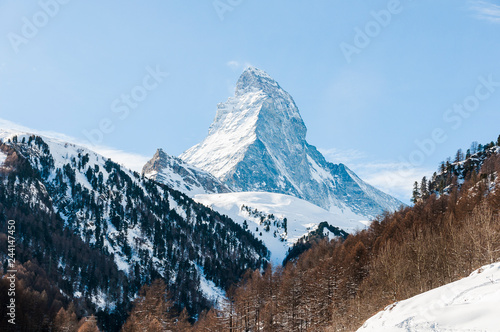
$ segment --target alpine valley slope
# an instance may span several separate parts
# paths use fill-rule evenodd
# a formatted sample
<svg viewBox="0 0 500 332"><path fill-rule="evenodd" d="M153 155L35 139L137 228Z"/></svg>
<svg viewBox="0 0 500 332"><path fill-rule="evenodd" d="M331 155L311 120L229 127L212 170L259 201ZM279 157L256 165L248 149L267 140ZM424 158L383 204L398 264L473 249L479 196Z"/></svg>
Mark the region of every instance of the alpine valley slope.
<svg viewBox="0 0 500 332"><path fill-rule="evenodd" d="M209 130L208 136L200 143L185 151L179 158L212 174L234 191L239 192L265 192L287 194L306 200L340 216L346 215L357 220L369 220L385 211L394 211L402 205L400 201L362 181L356 174L343 164L330 164L317 149L306 141L306 127L292 98L276 81L263 71L250 66L243 73L237 82L234 97L229 98L227 102L218 104L216 117Z"/></svg>

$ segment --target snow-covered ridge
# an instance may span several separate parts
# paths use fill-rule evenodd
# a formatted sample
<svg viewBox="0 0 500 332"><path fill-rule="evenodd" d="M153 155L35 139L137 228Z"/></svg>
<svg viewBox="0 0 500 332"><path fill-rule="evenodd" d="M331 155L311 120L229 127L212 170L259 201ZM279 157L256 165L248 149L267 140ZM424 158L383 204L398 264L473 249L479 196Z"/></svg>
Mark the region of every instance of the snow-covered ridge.
<svg viewBox="0 0 500 332"><path fill-rule="evenodd" d="M200 168L212 174L234 191L239 192L272 192L290 195L306 200L323 208L337 213L356 214L358 220L368 220L385 211L393 211L402 206L401 202L364 182L343 164L335 165L327 162L322 154L313 146L307 143L306 136L307 129L291 96L273 79L266 72L250 66L241 75L236 85L235 95L217 106L217 113L207 136L203 141L184 152L180 157L185 162Z"/></svg>
<svg viewBox="0 0 500 332"><path fill-rule="evenodd" d="M136 153L132 153L120 150L107 146L97 146L80 139L56 132L39 130L33 128L29 128L19 124L0 118L0 128L4 133L1 135L7 136L11 133L20 133L37 135L43 137L49 137L55 141L73 144L93 151L107 158L111 159L115 162L131 170L140 172L145 163L148 161L148 157Z"/></svg>
<svg viewBox="0 0 500 332"><path fill-rule="evenodd" d="M272 264L281 264L287 253L288 249L294 245L297 240L315 230L320 223L326 221L331 225L338 227L347 232L363 229L365 225L358 220L358 216L354 214L349 215L344 213L327 211L311 203L292 196L273 193L251 192L202 195L195 195L195 200L223 214L227 215L250 232L257 238L262 240L271 253Z"/></svg>
<svg viewBox="0 0 500 332"><path fill-rule="evenodd" d="M500 331L500 262L484 266L474 272L468 277L421 294L406 300L392 304L368 320L364 324L358 331L363 332L367 331L408 332L416 331L420 332L457 331L482 331L487 332Z"/></svg>

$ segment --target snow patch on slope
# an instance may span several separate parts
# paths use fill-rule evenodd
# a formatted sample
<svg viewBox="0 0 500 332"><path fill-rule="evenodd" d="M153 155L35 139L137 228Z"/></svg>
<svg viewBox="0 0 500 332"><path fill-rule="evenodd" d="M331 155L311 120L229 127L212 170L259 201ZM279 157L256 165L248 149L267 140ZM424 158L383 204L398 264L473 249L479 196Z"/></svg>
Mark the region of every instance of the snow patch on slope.
<svg viewBox="0 0 500 332"><path fill-rule="evenodd" d="M299 239L310 232L315 230L319 223L326 221L331 225L338 227L347 232L353 232L366 226L360 220L358 215L345 211L328 211L304 200L288 195L272 193L254 192L196 195L194 200L228 216L236 222L243 226L246 220L248 230L258 239L262 240L271 253L271 261L275 264L281 264L289 248ZM285 235L280 227L273 227L272 223L267 232L261 223L261 214L251 214L243 206L247 207L252 211L257 211L267 216L272 214L281 224L283 219L287 218L287 231ZM277 230L277 237L273 234ZM279 236L283 234L283 240Z"/></svg>
<svg viewBox="0 0 500 332"><path fill-rule="evenodd" d="M224 291L215 285L213 281L206 279L205 274L203 270L200 266L197 266L198 271L200 276L200 284L199 286L201 291L210 302L211 300L215 307L216 308L220 308L220 306L226 298L226 295Z"/></svg>
<svg viewBox="0 0 500 332"><path fill-rule="evenodd" d="M500 262L482 267L475 271L468 277L421 294L406 300L392 304L365 322L358 332L371 331L386 331L390 332L417 331L500 331Z"/></svg>
<svg viewBox="0 0 500 332"><path fill-rule="evenodd" d="M7 155L0 151L0 167L5 163L7 156Z"/></svg>

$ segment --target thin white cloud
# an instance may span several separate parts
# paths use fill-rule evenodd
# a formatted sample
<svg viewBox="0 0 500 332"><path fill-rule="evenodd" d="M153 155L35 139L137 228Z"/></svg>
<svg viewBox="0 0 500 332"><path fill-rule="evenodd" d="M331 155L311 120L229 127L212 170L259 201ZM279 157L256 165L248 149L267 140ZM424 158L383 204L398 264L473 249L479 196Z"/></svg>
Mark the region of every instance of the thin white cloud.
<svg viewBox="0 0 500 332"><path fill-rule="evenodd" d="M253 65L250 63L245 61L243 62L235 60L231 60L226 63L226 64L234 73L241 74L244 70ZM226 82L226 86L228 94L231 95L233 94L235 90L234 77L231 77L231 79L227 79Z"/></svg>
<svg viewBox="0 0 500 332"><path fill-rule="evenodd" d="M331 162L336 164L340 163L348 165L351 164L357 160L362 159L366 157L365 153L354 149L343 149L331 148L327 149L323 148L318 148L319 152L323 154L327 160Z"/></svg>
<svg viewBox="0 0 500 332"><path fill-rule="evenodd" d="M67 135L51 131L43 131L29 128L0 118L0 129L7 129L44 136L84 147L108 158L134 171L141 172L143 167L150 158L139 154L126 152L118 149L101 145L95 146L84 141Z"/></svg>
<svg viewBox="0 0 500 332"><path fill-rule="evenodd" d="M142 169L147 162L152 158L152 156L148 157L140 154L132 153L108 147L102 146L94 147L85 145L90 149L92 149L96 152L111 159L112 160L134 171L141 173Z"/></svg>
<svg viewBox="0 0 500 332"><path fill-rule="evenodd" d="M398 163L368 163L364 164L353 165L352 169L365 181L370 184L386 193L391 195L397 198L403 202L409 204L412 192L414 182L425 176L429 177L432 172L431 170L423 168L414 167L408 164Z"/></svg>
<svg viewBox="0 0 500 332"><path fill-rule="evenodd" d="M475 12L475 17L479 19L488 21L494 23L500 23L500 5L492 3L487 1L479 0L471 0L470 9Z"/></svg>
<svg viewBox="0 0 500 332"><path fill-rule="evenodd" d="M239 62L234 60L231 60L226 63L227 66L234 70L238 69L240 66Z"/></svg>
<svg viewBox="0 0 500 332"><path fill-rule="evenodd" d="M429 177L433 171L428 169L422 168L399 162L383 162L368 160L368 156L364 152L353 149L319 148L318 150L324 155L327 160L333 163L342 163L351 169L363 180L386 193L392 195L406 204L410 204L410 200L414 182L419 180L424 176Z"/></svg>
<svg viewBox="0 0 500 332"><path fill-rule="evenodd" d="M226 65L234 71L242 71L248 67L252 66L251 63L244 61L243 62L235 60L231 60L227 62Z"/></svg>

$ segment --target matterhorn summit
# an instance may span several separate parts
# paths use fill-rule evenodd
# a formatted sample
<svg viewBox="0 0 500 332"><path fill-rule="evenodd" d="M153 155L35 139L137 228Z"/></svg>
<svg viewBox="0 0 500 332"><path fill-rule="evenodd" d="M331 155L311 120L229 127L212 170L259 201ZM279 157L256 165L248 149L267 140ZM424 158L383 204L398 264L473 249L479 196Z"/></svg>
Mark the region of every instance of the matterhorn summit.
<svg viewBox="0 0 500 332"><path fill-rule="evenodd" d="M216 116L209 130L208 136L200 143L185 151L180 157L183 161L211 173L234 191L241 192L255 191L288 194L311 202L332 212L350 215L360 219L372 218L386 210L393 211L403 203L364 182L343 164L334 164L327 162L321 153L306 141L307 129L292 97L267 73L254 67L250 67L245 70L236 83L235 95L223 103L218 104Z"/></svg>

